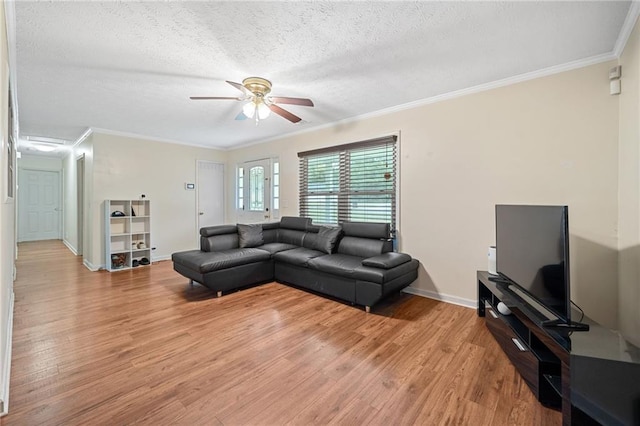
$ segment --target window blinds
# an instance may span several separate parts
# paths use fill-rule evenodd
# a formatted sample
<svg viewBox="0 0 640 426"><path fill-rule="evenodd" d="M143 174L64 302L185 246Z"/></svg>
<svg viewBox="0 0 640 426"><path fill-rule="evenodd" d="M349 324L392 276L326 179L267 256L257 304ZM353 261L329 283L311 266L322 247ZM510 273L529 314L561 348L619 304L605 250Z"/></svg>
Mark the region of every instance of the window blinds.
<svg viewBox="0 0 640 426"><path fill-rule="evenodd" d="M337 224L344 221L383 222L391 224L391 229L396 230L397 136L390 136L382 138L299 153L300 165L300 215L312 218L315 224Z"/></svg>

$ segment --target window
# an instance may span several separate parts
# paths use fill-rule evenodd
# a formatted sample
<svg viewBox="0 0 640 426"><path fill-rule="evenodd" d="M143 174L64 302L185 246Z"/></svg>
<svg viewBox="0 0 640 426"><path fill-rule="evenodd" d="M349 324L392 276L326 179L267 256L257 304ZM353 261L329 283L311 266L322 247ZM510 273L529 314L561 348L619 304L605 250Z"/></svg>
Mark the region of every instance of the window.
<svg viewBox="0 0 640 426"><path fill-rule="evenodd" d="M280 187L279 183L280 179L279 167L279 163L278 159L273 159L272 162L272 213L273 218L279 218L280 202Z"/></svg>
<svg viewBox="0 0 640 426"><path fill-rule="evenodd" d="M238 168L237 195L237 209L239 210L243 210L244 208L244 170L243 166Z"/></svg>
<svg viewBox="0 0 640 426"><path fill-rule="evenodd" d="M249 189L249 211L258 211L262 212L265 208L264 203L264 193L265 175L263 166L254 166L249 171Z"/></svg>
<svg viewBox="0 0 640 426"><path fill-rule="evenodd" d="M14 198L15 178L15 152L14 129L13 125L14 123L13 100L11 88L11 82L9 82L8 101L8 126L7 157L7 187L6 196L7 200Z"/></svg>
<svg viewBox="0 0 640 426"><path fill-rule="evenodd" d="M392 231L396 229L396 199L397 136L391 136L377 139L323 149L298 153L300 164L300 216L311 217L315 223L328 224L335 224L346 221L383 222L391 224Z"/></svg>

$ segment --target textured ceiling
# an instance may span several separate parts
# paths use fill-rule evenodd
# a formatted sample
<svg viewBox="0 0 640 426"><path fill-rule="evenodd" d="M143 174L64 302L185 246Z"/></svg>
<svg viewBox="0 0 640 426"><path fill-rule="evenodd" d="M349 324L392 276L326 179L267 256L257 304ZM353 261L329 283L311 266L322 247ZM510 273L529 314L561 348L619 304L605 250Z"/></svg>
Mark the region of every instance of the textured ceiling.
<svg viewBox="0 0 640 426"><path fill-rule="evenodd" d="M17 90L21 134L75 140L89 128L103 129L195 145L223 148L254 142L541 69L612 52L630 6L630 2L190 2L66 2L62 1L38 2L16 1ZM225 83L256 75L272 80L274 96L311 97L316 108L281 105L304 119L296 125L274 115L256 126L251 120L234 121L243 104L236 101L191 101L188 96L236 96L241 93Z"/></svg>

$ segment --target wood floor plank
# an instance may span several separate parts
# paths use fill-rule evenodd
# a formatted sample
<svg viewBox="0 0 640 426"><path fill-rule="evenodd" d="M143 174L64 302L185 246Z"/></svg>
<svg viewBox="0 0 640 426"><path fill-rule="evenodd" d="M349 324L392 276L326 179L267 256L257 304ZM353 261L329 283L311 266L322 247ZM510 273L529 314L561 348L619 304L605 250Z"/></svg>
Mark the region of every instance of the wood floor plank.
<svg viewBox="0 0 640 426"><path fill-rule="evenodd" d="M9 415L0 419L0 425L72 425L131 424L154 425L251 425L368 424L372 425L437 424L553 425L561 422L561 414L540 405L473 310L403 293L392 296L366 315L363 309L273 282L225 294L221 299L203 286L188 284L188 280L173 271L171 262L160 262L149 267L111 273L90 271L59 241L20 243L17 264Z"/></svg>

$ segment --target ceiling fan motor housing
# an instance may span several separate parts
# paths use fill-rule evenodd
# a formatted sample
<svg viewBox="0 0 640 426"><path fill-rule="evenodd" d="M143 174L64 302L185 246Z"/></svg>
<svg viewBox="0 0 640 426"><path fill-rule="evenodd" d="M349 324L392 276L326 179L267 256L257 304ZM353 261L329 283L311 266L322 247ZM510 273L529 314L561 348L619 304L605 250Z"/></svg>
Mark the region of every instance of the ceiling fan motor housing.
<svg viewBox="0 0 640 426"><path fill-rule="evenodd" d="M243 85L245 88L256 96L264 98L271 91L272 83L268 80L258 77L249 77L243 80Z"/></svg>

